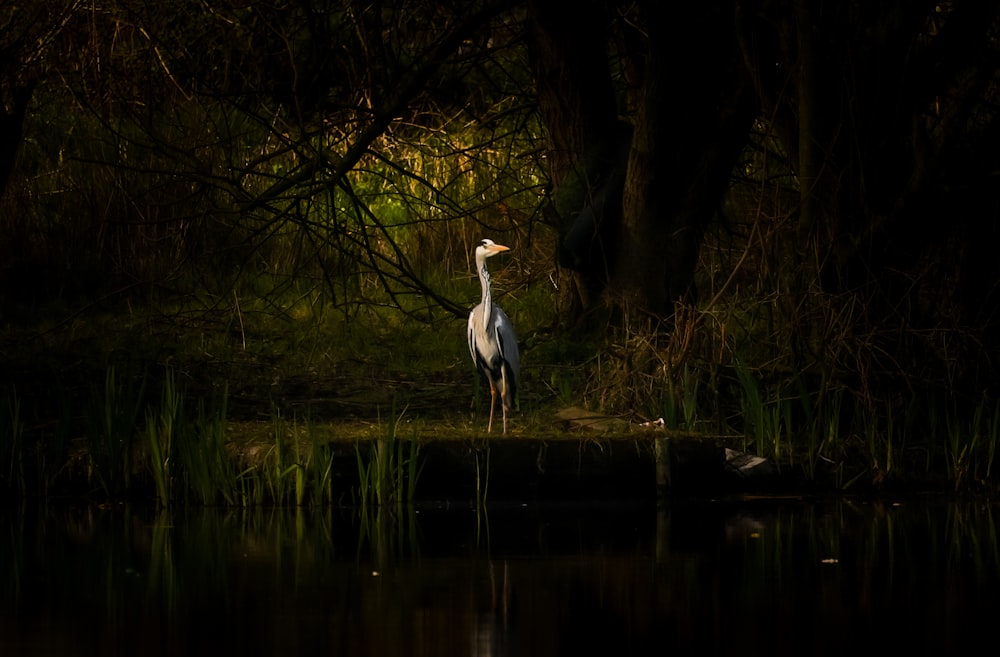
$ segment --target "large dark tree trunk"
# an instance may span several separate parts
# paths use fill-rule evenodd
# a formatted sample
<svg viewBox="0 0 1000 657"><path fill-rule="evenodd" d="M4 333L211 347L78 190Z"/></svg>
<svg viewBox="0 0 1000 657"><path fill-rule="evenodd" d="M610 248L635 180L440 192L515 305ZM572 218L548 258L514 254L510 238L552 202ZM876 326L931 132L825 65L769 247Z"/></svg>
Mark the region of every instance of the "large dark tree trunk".
<svg viewBox="0 0 1000 657"><path fill-rule="evenodd" d="M529 5L530 39L539 105L549 139L547 160L552 189L549 215L561 235L560 264L570 275L564 278L562 314L572 322L596 302L607 283L616 253L613 242L619 230L621 215L621 190L624 180L625 158L629 140L628 130L618 119L619 109L608 63L608 46L613 15L602 0L589 0L571 7L543 0L533 0Z"/></svg>
<svg viewBox="0 0 1000 657"><path fill-rule="evenodd" d="M649 44L625 187L623 225L612 292L617 301L664 318L671 315L675 301L693 295L692 280L704 228L717 209L731 178L732 167L743 148L756 111L750 82L741 63L734 32L734 6L728 2L674 4L650 2L643 6Z"/></svg>
<svg viewBox="0 0 1000 657"><path fill-rule="evenodd" d="M539 101L550 141L550 167L553 183L553 204L562 240L562 264L575 272L580 303L574 310L587 309L603 291L613 305L625 305L663 317L670 316L675 301L691 292L693 274L705 224L712 217L729 182L732 166L744 146L755 111L751 87L736 43L733 2L689 3L680 6L650 1L622 24L639 21L639 28L623 27L615 32L615 60L625 76L617 89L612 83L608 61L609 22L620 17L593 1L568 12L552 3L533 2L532 13ZM617 115L630 115L634 123L623 127ZM639 86L634 94L629 83Z"/></svg>

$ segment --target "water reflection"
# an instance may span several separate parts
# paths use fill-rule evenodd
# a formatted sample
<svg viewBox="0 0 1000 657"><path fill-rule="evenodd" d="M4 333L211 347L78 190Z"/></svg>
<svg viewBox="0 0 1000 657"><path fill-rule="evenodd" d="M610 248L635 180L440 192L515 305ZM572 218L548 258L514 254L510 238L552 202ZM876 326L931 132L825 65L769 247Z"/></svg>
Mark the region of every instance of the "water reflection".
<svg viewBox="0 0 1000 657"><path fill-rule="evenodd" d="M991 638L999 605L1000 554L992 505L931 500L894 504L845 500L828 501L678 502L663 508L597 506L501 507L479 514L467 509L420 509L409 513L364 515L345 509L236 511L201 509L159 514L122 507L67 506L0 512L0 563L4 584L0 594L0 655L21 655L427 655L662 655L697 649L700 654L832 655L860 649L883 649L912 654L951 653Z"/></svg>

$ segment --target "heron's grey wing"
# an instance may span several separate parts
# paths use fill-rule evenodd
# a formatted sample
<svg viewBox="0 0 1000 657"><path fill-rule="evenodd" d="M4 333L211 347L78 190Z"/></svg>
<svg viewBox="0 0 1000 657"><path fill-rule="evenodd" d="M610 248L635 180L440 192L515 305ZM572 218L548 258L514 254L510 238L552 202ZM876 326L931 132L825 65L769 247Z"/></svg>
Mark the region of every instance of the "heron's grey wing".
<svg viewBox="0 0 1000 657"><path fill-rule="evenodd" d="M495 306L494 328L501 356L511 369L514 376L515 385L519 377L519 352L515 330L511 321L501 308Z"/></svg>

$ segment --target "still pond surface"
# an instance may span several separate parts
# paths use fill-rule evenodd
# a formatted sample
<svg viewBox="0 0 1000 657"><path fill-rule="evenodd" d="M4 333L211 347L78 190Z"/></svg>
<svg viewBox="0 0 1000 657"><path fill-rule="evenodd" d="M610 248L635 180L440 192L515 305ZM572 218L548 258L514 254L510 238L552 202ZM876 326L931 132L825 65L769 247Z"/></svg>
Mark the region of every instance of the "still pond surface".
<svg viewBox="0 0 1000 657"><path fill-rule="evenodd" d="M162 514L119 507L72 506L0 510L0 655L157 655L520 656L543 655L841 655L856 651L910 655L953 654L981 643L994 647L1000 620L1000 557L993 505L920 498L900 501L842 500L682 501L660 508L621 506L508 506L477 513L467 508L422 508L396 515L337 509L236 511L201 509Z"/></svg>

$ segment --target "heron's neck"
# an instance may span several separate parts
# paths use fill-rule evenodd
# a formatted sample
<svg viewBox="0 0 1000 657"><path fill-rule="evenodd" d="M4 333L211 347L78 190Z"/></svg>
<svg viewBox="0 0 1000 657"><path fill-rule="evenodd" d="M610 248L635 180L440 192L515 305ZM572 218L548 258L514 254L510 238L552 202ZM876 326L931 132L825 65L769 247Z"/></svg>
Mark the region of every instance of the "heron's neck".
<svg viewBox="0 0 1000 657"><path fill-rule="evenodd" d="M484 258L481 262L477 263L479 268L479 276L481 284L482 292L483 322L484 328L491 315L492 307L490 276L487 269L485 260Z"/></svg>

